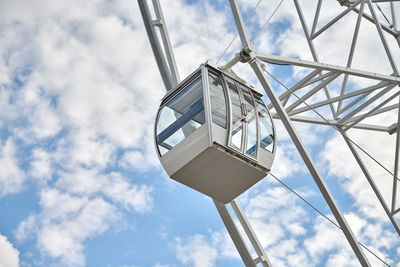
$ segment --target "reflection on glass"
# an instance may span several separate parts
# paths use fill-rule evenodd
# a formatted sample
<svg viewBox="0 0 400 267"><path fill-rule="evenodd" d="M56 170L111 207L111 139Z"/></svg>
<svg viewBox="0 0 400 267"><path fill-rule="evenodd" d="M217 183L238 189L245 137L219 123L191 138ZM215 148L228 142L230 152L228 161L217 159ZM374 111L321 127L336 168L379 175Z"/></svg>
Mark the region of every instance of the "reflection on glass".
<svg viewBox="0 0 400 267"><path fill-rule="evenodd" d="M224 92L221 80L218 76L213 73L209 72L209 84L211 101L212 113L212 121L222 127L226 129L227 117L226 104L225 99Z"/></svg>
<svg viewBox="0 0 400 267"><path fill-rule="evenodd" d="M257 154L257 125L255 116L254 115L248 123L248 132L247 147L246 154L255 158Z"/></svg>
<svg viewBox="0 0 400 267"><path fill-rule="evenodd" d="M205 117L201 82L201 78L199 77L190 84L183 90L171 99L159 110L158 119L156 126L157 142L160 154L163 155L187 137L203 124L205 123Z"/></svg>
<svg viewBox="0 0 400 267"><path fill-rule="evenodd" d="M247 114L246 118L247 124L247 131L248 137L247 135L246 150L246 154L253 157L256 157L257 153L257 126L255 110L254 103L250 92L248 88L243 86L241 86L241 88L243 95L246 107Z"/></svg>
<svg viewBox="0 0 400 267"><path fill-rule="evenodd" d="M242 119L241 104L239 94L235 85L233 81L227 78L227 82L230 94L231 101L232 115L232 124L231 141L231 145L235 148L239 150L241 150L242 146L242 138L243 126Z"/></svg>
<svg viewBox="0 0 400 267"><path fill-rule="evenodd" d="M260 147L269 151L272 152L274 147L274 136L271 118L270 117L268 113L265 105L261 99L257 97L256 96L256 100L258 113L260 124Z"/></svg>

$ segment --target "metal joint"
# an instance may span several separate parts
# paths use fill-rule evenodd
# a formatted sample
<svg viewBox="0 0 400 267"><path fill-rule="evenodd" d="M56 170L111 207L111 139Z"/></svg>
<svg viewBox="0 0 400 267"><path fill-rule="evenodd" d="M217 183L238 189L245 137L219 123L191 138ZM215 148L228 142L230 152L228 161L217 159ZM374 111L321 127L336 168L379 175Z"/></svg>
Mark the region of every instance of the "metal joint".
<svg viewBox="0 0 400 267"><path fill-rule="evenodd" d="M391 135L397 132L397 123L396 123L392 124L392 125L388 127L388 131L389 135Z"/></svg>
<svg viewBox="0 0 400 267"><path fill-rule="evenodd" d="M338 1L341 6L345 6L348 7L352 4L354 3L348 0L338 0Z"/></svg>
<svg viewBox="0 0 400 267"><path fill-rule="evenodd" d="M246 63L251 61L255 59L256 58L256 54L248 47L246 49L242 49L239 53L239 61L243 63Z"/></svg>
<svg viewBox="0 0 400 267"><path fill-rule="evenodd" d="M154 26L159 27L163 25L161 24L163 24L161 20L154 20L151 22L152 26Z"/></svg>

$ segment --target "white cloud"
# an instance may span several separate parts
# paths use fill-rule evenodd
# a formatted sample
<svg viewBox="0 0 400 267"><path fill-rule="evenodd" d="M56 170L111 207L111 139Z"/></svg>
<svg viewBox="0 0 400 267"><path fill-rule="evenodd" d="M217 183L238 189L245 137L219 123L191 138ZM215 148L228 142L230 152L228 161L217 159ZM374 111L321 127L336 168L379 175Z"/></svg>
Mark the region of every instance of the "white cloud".
<svg viewBox="0 0 400 267"><path fill-rule="evenodd" d="M78 167L70 172L60 172L60 177L55 184L64 191L85 196L94 194L100 190L105 180L105 177L99 173L96 169L87 169Z"/></svg>
<svg viewBox="0 0 400 267"><path fill-rule="evenodd" d="M150 186L142 185L131 185L128 180L123 177L117 173L111 173L108 180L105 183L102 190L109 198L118 203L121 203L124 207L128 208L132 208L138 212L143 213L152 209L153 199L151 195L152 190L154 189Z"/></svg>
<svg viewBox="0 0 400 267"><path fill-rule="evenodd" d="M122 167L126 171L148 171L157 163L152 140L153 122L163 90L135 1L121 0L111 2L97 0L88 2L76 1L65 3L50 1L4 1L0 3L0 31L3 37L0 41L0 54L5 56L0 64L0 129L7 128L22 144L19 148L11 138L0 148L0 196L20 191L25 177L15 154L17 150L33 146L29 175L44 183L40 196L40 211L24 220L17 229L17 238L22 241L32 234L36 237L39 247L43 254L61 260L64 264L85 265L84 254L85 241L102 233L118 222L123 211L148 212L153 208L152 186L138 184L117 172L109 173L108 167ZM316 250L311 244L306 252L298 248L305 245L298 240L310 232L308 224L315 223L292 197L273 184L256 198L246 199L246 210L264 246L275 255L274 262L281 265L304 265L310 262L308 255ZM163 6L182 78L208 58L217 58L234 35L230 31L231 16L227 9L215 11L208 3L201 2L187 6L183 1L174 1ZM204 236L195 235L187 239L176 239L178 257L181 263L198 266L213 266L220 255L227 258L238 257L226 232L213 232L209 243ZM311 59L291 2L286 0L272 22L292 22L291 27L285 30L275 45L273 38L260 38L257 44L261 51L274 52ZM332 173L340 174L350 193L356 196L358 208L378 222L381 214L376 212L367 187L360 187L359 175L350 161L338 173L337 162L342 158L335 139L326 145L325 156ZM281 178L293 176L303 170L295 150L285 134L279 134L280 142L274 169ZM325 35L318 44L318 48L335 46L338 50L326 49L320 58L343 62L336 54L347 55L346 45L338 47L331 39L348 35L351 27L345 27L349 21L345 19L338 30ZM379 224L370 229L375 233L367 235L367 227L362 220L354 219L352 223L363 237L383 249L394 243L390 234ZM319 136L325 133L318 127L298 126L307 145L321 145ZM274 5L264 4L252 21L262 25ZM372 42L373 37L363 36L362 46L367 54L375 51L376 41ZM325 8L332 16L340 6L334 1L330 1ZM308 20L315 7L316 1L303 2L309 7L304 10ZM373 66L381 62L365 62L362 56L361 61L354 64L363 67ZM252 79L244 64L237 67L243 76ZM289 214L283 211L288 205L293 212ZM335 253L328 262L338 261ZM45 143L59 134L59 139ZM26 121L23 125L16 125L16 121ZM271 29L267 29L268 36L273 36ZM315 227L317 234L324 232ZM16 85L16 79L24 85ZM347 261L352 257L344 254Z"/></svg>
<svg viewBox="0 0 400 267"><path fill-rule="evenodd" d="M49 153L42 149L35 149L32 154L33 154L33 159L31 163L31 176L38 179L43 179L47 180L51 179L52 170L51 169L51 162Z"/></svg>
<svg viewBox="0 0 400 267"><path fill-rule="evenodd" d="M292 266L301 265L307 266L311 261L308 255L301 246L302 237L306 237L307 230L305 225L312 219L307 216L306 211L299 205L296 198L291 193L271 182L265 182L258 190L257 196L248 198L245 196L240 198L240 202L244 203L243 208L245 213L261 244L264 248L269 259L274 266ZM195 261L198 258L196 253L190 253L190 249L202 251L212 251L210 255L217 253L218 257L210 259L205 257L204 260L213 262L224 259L233 259L240 260L239 255L230 237L225 229L217 232L210 232L210 239L203 235L195 234L186 239L177 238L177 257L183 263L188 264ZM241 227L238 228L246 241L245 234ZM237 220L236 225L240 225ZM248 243L249 248L252 246Z"/></svg>
<svg viewBox="0 0 400 267"><path fill-rule="evenodd" d="M157 153L159 153L155 151L154 144L150 147L145 148L145 150L151 150L151 152L149 151L145 153L141 151L135 150L131 151L127 151L122 157L119 162L119 166L123 168L129 170L133 170L131 169L137 170L141 172L145 172L151 169L152 168L159 168L159 161L156 154Z"/></svg>
<svg viewBox="0 0 400 267"><path fill-rule="evenodd" d="M228 43L234 37L228 30L228 26L230 13L223 15L212 7L208 1L200 1L191 5L184 4L184 1L174 1L162 6L166 21L168 21L168 29L173 46L182 79L197 68L202 63L209 59L216 60L223 51ZM182 27L182 25L192 25L189 27ZM192 56L195 52L195 57ZM185 14L183 17L181 14Z"/></svg>
<svg viewBox="0 0 400 267"><path fill-rule="evenodd" d="M16 238L22 242L33 235L41 252L68 265L85 265L83 249L87 240L99 235L121 221L121 212L133 212L142 213L151 211L153 203L152 186L139 185L117 173L110 173L107 167L117 167L117 154L126 149L141 151L143 159L155 163L152 135L153 123L159 100L163 94L160 77L154 77L152 67L156 66L152 57L137 57L151 53L136 3L129 1L116 1L112 6L115 12L110 12L108 1L56 3L52 1L33 1L19 2L7 1L1 3L0 31L4 37L0 42L0 54L4 55L0 77L0 128L8 130L18 143L10 138L0 150L0 195L18 192L22 187L25 176L19 165L15 151L22 151L30 156L20 159L28 163L29 169L26 177L33 178L40 184L40 207L36 214L31 215L19 224L16 233ZM129 166L129 171L145 170L135 163Z"/></svg>
<svg viewBox="0 0 400 267"><path fill-rule="evenodd" d="M2 197L9 194L13 194L19 192L23 187L23 183L25 179L25 175L19 166L18 160L16 157L15 144L12 139L8 139L3 145L0 141L0 197Z"/></svg>
<svg viewBox="0 0 400 267"><path fill-rule="evenodd" d="M354 198L358 207L362 211L365 216L379 220L387 221L387 217L362 172L352 155L349 149L344 142L343 138L337 133L332 139L327 142L324 149L321 154L328 164L327 167L331 175L337 176L342 181L342 188L351 194ZM355 130L349 136L354 142L362 147L370 153L386 166L393 166L391 160L394 147L394 136L390 136L386 134L366 131ZM388 173L375 163L374 163L362 152L357 149L371 175L384 197L387 197L387 204L391 195L391 186L394 179ZM379 142L371 142L371 140L386 140Z"/></svg>
<svg viewBox="0 0 400 267"><path fill-rule="evenodd" d="M328 252L330 253L330 257L334 257L336 253L340 254L344 254L342 250L346 251L349 247L345 238L338 238L339 235L342 235L342 233L328 222L324 220L318 220L316 224L314 225L315 235L307 239L304 243L307 250L310 254L310 256L314 261L316 263L320 262L321 258ZM354 263L354 255L353 257L353 265Z"/></svg>
<svg viewBox="0 0 400 267"><path fill-rule="evenodd" d="M188 238L188 240L181 240L180 238L176 238L176 245L177 257L183 264L187 265L191 265L197 267L208 267L215 266L215 262L217 258L217 250L211 246L204 238L204 236L199 235L195 235Z"/></svg>
<svg viewBox="0 0 400 267"><path fill-rule="evenodd" d="M61 263L71 266L81 266L85 265L85 257L83 253L84 243L86 240L102 233L108 229L114 223L119 219L118 212L114 206L100 198L80 198L69 195L53 189L46 189L41 192L41 204L42 210L40 214L30 216L24 221L19 226L16 233L17 238L21 241L26 240L28 236L35 235L37 238L38 247L44 254L60 260Z"/></svg>
<svg viewBox="0 0 400 267"><path fill-rule="evenodd" d="M158 263L157 263L152 267L168 267L171 265L166 265Z"/></svg>
<svg viewBox="0 0 400 267"><path fill-rule="evenodd" d="M18 241L20 242L24 242L33 236L31 234L35 232L36 229L35 228L37 223L35 215L30 215L30 216L21 222L18 226L15 232L15 236Z"/></svg>
<svg viewBox="0 0 400 267"><path fill-rule="evenodd" d="M54 109L43 103L39 103L31 115L30 119L32 124L32 133L39 138L46 138L51 137L57 134L61 129L61 124L60 120L58 116L55 112Z"/></svg>
<svg viewBox="0 0 400 267"><path fill-rule="evenodd" d="M18 267L19 265L19 251L15 248L14 248L13 244L9 242L5 236L1 235L0 236L0 267Z"/></svg>

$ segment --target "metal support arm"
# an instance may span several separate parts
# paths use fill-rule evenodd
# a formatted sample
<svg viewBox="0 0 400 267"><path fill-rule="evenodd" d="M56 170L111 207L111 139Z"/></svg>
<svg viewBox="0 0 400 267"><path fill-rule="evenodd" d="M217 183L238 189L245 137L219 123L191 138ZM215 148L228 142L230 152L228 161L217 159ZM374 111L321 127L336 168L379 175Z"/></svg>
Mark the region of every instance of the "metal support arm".
<svg viewBox="0 0 400 267"><path fill-rule="evenodd" d="M269 83L269 82L265 77L262 69L258 62L255 60L249 65L251 65L268 96L290 136L301 156L319 189L332 212L346 237L355 254L362 266L371 266L356 238L352 232L340 209L322 177L318 171L312 159L297 133L289 117Z"/></svg>
<svg viewBox="0 0 400 267"><path fill-rule="evenodd" d="M379 80L380 81L386 81L398 84L400 84L400 78L388 75L384 75L360 70L352 69L344 67L328 64L321 63L312 61L297 59L286 57L273 55L259 54L257 52L257 58L268 63L273 63L286 64L296 66L306 67L316 69L339 72L344 74L348 74L360 77Z"/></svg>

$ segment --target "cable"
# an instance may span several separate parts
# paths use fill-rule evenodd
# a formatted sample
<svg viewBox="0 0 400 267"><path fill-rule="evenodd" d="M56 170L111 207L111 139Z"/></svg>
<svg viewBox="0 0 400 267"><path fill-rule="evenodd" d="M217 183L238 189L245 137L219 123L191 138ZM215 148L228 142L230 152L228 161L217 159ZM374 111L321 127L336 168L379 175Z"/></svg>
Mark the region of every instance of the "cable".
<svg viewBox="0 0 400 267"><path fill-rule="evenodd" d="M294 190L286 184L281 180L275 176L272 172L269 172L269 176L270 175L275 179L283 186L299 198L304 202L310 207L335 226L339 229L341 230L341 227L332 220L326 215L319 210L304 198ZM387 263L372 251L367 247L363 244L361 242L357 241L360 245L373 255L383 263L387 266L391 266Z"/></svg>
<svg viewBox="0 0 400 267"><path fill-rule="evenodd" d="M384 13L381 9L379 5L376 3L375 3L377 7L384 17L388 24L389 24L390 28L393 28L394 27L390 22Z"/></svg>
<svg viewBox="0 0 400 267"><path fill-rule="evenodd" d="M284 0L281 0L280 2L271 15L260 30L258 32L254 38L252 42L252 44L254 44L259 35L265 28L269 22L275 14L276 12L280 7Z"/></svg>
<svg viewBox="0 0 400 267"><path fill-rule="evenodd" d="M218 59L216 63L217 65L219 62L225 54L234 41L238 35L238 33L236 33L236 34L232 40L230 42ZM259 0L255 6L252 11L249 15L244 22L245 25L249 19L253 17L252 16L255 12L257 8L262 0Z"/></svg>
<svg viewBox="0 0 400 267"><path fill-rule="evenodd" d="M303 100L298 96L289 88L285 85L275 76L264 68L263 69L264 73L265 72L269 75L276 81L292 94L304 104L311 110L315 113L329 125L335 129L337 131L342 134L343 132L335 125L330 122L322 115ZM376 163L387 172L394 178L400 181L399 177L395 176L393 172L392 172L381 163L377 160L369 153L350 138L348 136L344 135L343 136L343 137L353 144ZM262 62L259 63L263 64Z"/></svg>

